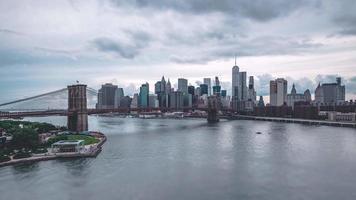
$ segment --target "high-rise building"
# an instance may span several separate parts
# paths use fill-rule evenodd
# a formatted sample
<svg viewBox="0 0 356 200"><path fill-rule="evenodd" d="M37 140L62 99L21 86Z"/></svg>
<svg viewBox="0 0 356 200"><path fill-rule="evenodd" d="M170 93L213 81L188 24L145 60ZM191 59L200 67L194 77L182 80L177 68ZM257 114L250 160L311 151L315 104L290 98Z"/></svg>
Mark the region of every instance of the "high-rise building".
<svg viewBox="0 0 356 200"><path fill-rule="evenodd" d="M188 86L188 94L190 94L194 96L195 94L195 87L193 86Z"/></svg>
<svg viewBox="0 0 356 200"><path fill-rule="evenodd" d="M166 94L169 94L172 90L171 84L169 78L168 81L166 85L166 89L165 87L166 91L165 89Z"/></svg>
<svg viewBox="0 0 356 200"><path fill-rule="evenodd" d="M221 90L221 86L217 85L213 86L213 95L218 96L220 96Z"/></svg>
<svg viewBox="0 0 356 200"><path fill-rule="evenodd" d="M260 96L257 106L260 107L264 107L265 106L263 98L263 96Z"/></svg>
<svg viewBox="0 0 356 200"><path fill-rule="evenodd" d="M208 85L204 84L201 84L200 87L200 96L204 95L204 94L208 95Z"/></svg>
<svg viewBox="0 0 356 200"><path fill-rule="evenodd" d="M286 80L282 78L278 78L278 79L270 81L270 105L273 106L280 106L284 105L285 102L286 104L287 98L287 82Z"/></svg>
<svg viewBox="0 0 356 200"><path fill-rule="evenodd" d="M239 68L236 64L236 55L235 58L235 64L232 69L232 96L234 96L238 98L239 99L240 99L240 95L239 94L240 90L239 89L240 85L239 76Z"/></svg>
<svg viewBox="0 0 356 200"><path fill-rule="evenodd" d="M115 94L115 108L117 108L121 107L121 103L120 103L122 98L124 97L124 92L123 88L117 88Z"/></svg>
<svg viewBox="0 0 356 200"><path fill-rule="evenodd" d="M196 87L195 91L195 95L200 96L201 96L201 88L200 87Z"/></svg>
<svg viewBox="0 0 356 200"><path fill-rule="evenodd" d="M186 94L188 93L188 80L183 78L179 78L178 81L178 91L183 93Z"/></svg>
<svg viewBox="0 0 356 200"><path fill-rule="evenodd" d="M315 91L315 102L318 104L335 105L346 102L345 101L345 86L341 84L341 79L342 78L338 77L336 79L336 83L325 83L321 85L319 84Z"/></svg>
<svg viewBox="0 0 356 200"><path fill-rule="evenodd" d="M225 90L221 90L221 95L222 97L226 97L227 95L227 91Z"/></svg>
<svg viewBox="0 0 356 200"><path fill-rule="evenodd" d="M215 86L220 86L220 82L218 76L216 76L215 79Z"/></svg>
<svg viewBox="0 0 356 200"><path fill-rule="evenodd" d="M98 101L97 108L100 109L112 109L116 107L117 107L117 92L118 86L110 83L105 83L107 84L102 85L101 89L99 89L98 94Z"/></svg>
<svg viewBox="0 0 356 200"><path fill-rule="evenodd" d="M154 89L155 94L160 94L162 92L161 87L161 81L157 81L155 84L155 91Z"/></svg>
<svg viewBox="0 0 356 200"><path fill-rule="evenodd" d="M133 96L131 103L130 108L138 108L139 106L139 102L138 104L139 100L139 96L136 92Z"/></svg>
<svg viewBox="0 0 356 200"><path fill-rule="evenodd" d="M152 94L150 95L149 96L149 107L152 108L157 108L159 107L159 103L158 100L157 95Z"/></svg>
<svg viewBox="0 0 356 200"><path fill-rule="evenodd" d="M160 92L165 92L167 88L165 87L167 86L166 83L164 76L162 76L161 83L161 87Z"/></svg>
<svg viewBox="0 0 356 200"><path fill-rule="evenodd" d="M208 88L208 94L209 96L212 95L211 90L212 86L211 88L211 78L204 78L203 80L203 84L206 84Z"/></svg>
<svg viewBox="0 0 356 200"><path fill-rule="evenodd" d="M239 94L240 100L245 101L247 100L247 91L246 72L239 72Z"/></svg>
<svg viewBox="0 0 356 200"><path fill-rule="evenodd" d="M178 110L181 110L183 107L184 103L183 92L177 91L173 92L172 91L169 95L170 103L170 108Z"/></svg>
<svg viewBox="0 0 356 200"><path fill-rule="evenodd" d="M140 88L139 99L139 107L142 108L148 108L149 106L149 85L147 82L146 84L142 84Z"/></svg>
<svg viewBox="0 0 356 200"><path fill-rule="evenodd" d="M251 76L249 78L248 94L248 100L250 100L254 102L256 102L256 92L254 86L254 78L255 77Z"/></svg>

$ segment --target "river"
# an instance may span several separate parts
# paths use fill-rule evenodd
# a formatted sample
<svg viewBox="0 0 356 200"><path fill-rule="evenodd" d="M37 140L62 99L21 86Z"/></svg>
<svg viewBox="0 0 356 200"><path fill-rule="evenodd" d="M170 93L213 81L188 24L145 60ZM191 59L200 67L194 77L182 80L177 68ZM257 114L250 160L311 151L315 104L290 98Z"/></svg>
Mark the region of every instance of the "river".
<svg viewBox="0 0 356 200"><path fill-rule="evenodd" d="M209 124L203 119L147 119L89 116L89 130L98 130L107 135L108 141L104 144L102 153L96 158L90 158L44 161L27 165L9 166L0 168L0 200L91 200L136 199L154 200L167 199L210 199L214 200L233 199L270 199L274 200L297 199L356 199L356 129L256 121L222 121L216 124ZM27 118L24 120L48 122L58 125L66 125L66 117L41 117ZM259 130L263 134L256 134Z"/></svg>

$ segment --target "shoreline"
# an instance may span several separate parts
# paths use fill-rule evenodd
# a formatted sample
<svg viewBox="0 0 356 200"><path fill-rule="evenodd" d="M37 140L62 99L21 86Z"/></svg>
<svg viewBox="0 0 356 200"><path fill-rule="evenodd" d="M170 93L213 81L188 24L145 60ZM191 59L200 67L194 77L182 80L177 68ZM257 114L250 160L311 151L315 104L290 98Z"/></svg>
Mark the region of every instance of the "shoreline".
<svg viewBox="0 0 356 200"><path fill-rule="evenodd" d="M0 163L0 167L10 166L13 165L31 163L50 160L68 158L84 158L95 157L102 151L102 147L105 142L106 142L107 138L103 133L95 132L95 134L100 134L101 138L99 142L95 145L95 149L93 151L86 153L60 153L52 154L48 155L48 153L44 154L40 154L36 155L26 158L17 159L13 159L9 161L3 162Z"/></svg>

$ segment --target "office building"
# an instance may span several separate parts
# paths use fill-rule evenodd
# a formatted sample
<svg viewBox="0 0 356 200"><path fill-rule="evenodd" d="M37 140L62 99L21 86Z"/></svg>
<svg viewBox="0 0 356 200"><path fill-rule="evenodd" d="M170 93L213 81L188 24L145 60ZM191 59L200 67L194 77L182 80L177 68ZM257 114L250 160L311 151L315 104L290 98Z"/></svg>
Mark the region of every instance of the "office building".
<svg viewBox="0 0 356 200"><path fill-rule="evenodd" d="M256 102L256 92L254 86L254 78L255 77L251 76L249 78L248 94L248 95L247 99L252 101L255 102Z"/></svg>
<svg viewBox="0 0 356 200"><path fill-rule="evenodd" d="M287 100L287 82L286 80L282 78L278 78L278 79L270 81L270 105L273 106L281 106L285 104Z"/></svg>
<svg viewBox="0 0 356 200"><path fill-rule="evenodd" d="M208 85L204 84L201 84L200 87L200 96L204 95L204 94L208 95Z"/></svg>
<svg viewBox="0 0 356 200"><path fill-rule="evenodd" d="M211 83L211 78L204 78L203 80L203 84L207 85L208 89L208 95L210 96L212 94L211 91L212 86Z"/></svg>
<svg viewBox="0 0 356 200"><path fill-rule="evenodd" d="M139 99L139 107L142 108L148 108L149 106L149 85L147 82L146 84L142 84L140 88Z"/></svg>
<svg viewBox="0 0 356 200"><path fill-rule="evenodd" d="M179 78L178 81L178 89L177 91L184 93L182 94L187 94L188 92L188 80L183 78Z"/></svg>
<svg viewBox="0 0 356 200"><path fill-rule="evenodd" d="M239 72L239 89L238 89L240 100L245 101L247 100L247 86L246 77L247 73L245 72Z"/></svg>
<svg viewBox="0 0 356 200"><path fill-rule="evenodd" d="M338 77L336 79L336 83L325 83L321 85L319 84L315 91L315 102L320 105L320 104L329 105L338 105L345 102L345 86L341 84L341 79L342 78Z"/></svg>
<svg viewBox="0 0 356 200"><path fill-rule="evenodd" d="M240 99L239 92L240 83L239 78L239 68L236 64L236 56L235 59L235 64L232 69L232 94L233 98L234 96L238 98L239 99Z"/></svg>
<svg viewBox="0 0 356 200"><path fill-rule="evenodd" d="M112 109L116 107L117 107L117 101L118 103L117 97L118 93L117 92L118 86L110 83L105 83L107 84L102 85L98 92L98 99L97 108L100 109Z"/></svg>

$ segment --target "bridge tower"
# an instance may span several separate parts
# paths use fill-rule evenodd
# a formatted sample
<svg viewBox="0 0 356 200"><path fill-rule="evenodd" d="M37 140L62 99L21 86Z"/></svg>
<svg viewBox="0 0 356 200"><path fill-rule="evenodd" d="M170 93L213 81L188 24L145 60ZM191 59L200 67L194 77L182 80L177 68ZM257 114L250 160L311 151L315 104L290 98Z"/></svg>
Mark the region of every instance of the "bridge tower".
<svg viewBox="0 0 356 200"><path fill-rule="evenodd" d="M210 124L211 123L219 122L218 111L219 113L219 104L218 97L216 96L209 96L208 99L208 113L207 120Z"/></svg>
<svg viewBox="0 0 356 200"><path fill-rule="evenodd" d="M75 85L71 85L67 87L68 89L68 113L67 124L69 131L78 132L87 131L88 129L88 119L87 104L86 87L88 86L81 84L77 84Z"/></svg>

